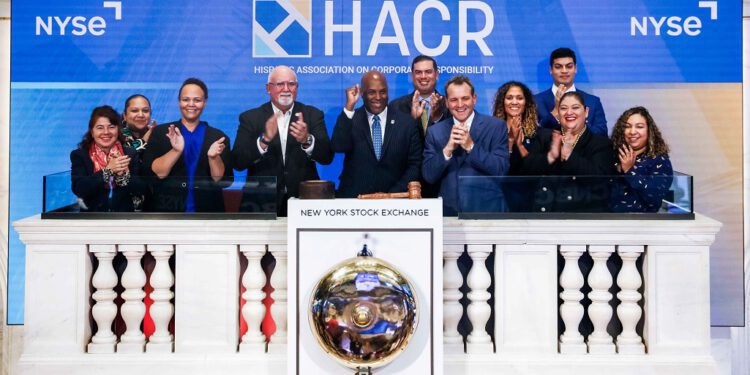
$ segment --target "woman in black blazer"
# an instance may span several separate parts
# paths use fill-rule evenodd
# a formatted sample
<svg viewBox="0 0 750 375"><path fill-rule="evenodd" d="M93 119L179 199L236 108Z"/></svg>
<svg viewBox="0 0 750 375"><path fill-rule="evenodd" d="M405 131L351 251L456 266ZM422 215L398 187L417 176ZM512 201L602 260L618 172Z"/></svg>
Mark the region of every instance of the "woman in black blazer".
<svg viewBox="0 0 750 375"><path fill-rule="evenodd" d="M153 129L144 157L144 168L148 174L153 175L153 197L147 204L147 210L161 212L224 212L222 188L231 185L233 178L229 138L220 130L212 127L200 119L208 98L208 91L204 82L195 78L189 78L181 86L178 97L182 118L178 121L160 125Z"/></svg>
<svg viewBox="0 0 750 375"><path fill-rule="evenodd" d="M102 106L94 109L91 115L87 131L78 147L70 153L71 165L71 177L72 191L82 200L81 211L104 212L111 211L124 212L133 211L134 204L133 197L140 197L143 193L144 187L138 176L138 158L135 150L123 145L124 138L122 133L119 114L110 106Z"/></svg>

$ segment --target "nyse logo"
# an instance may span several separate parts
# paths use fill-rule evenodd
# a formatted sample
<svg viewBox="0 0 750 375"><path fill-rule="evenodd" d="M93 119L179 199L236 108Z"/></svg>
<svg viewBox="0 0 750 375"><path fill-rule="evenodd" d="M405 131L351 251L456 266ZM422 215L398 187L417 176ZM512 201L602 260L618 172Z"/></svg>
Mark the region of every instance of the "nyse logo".
<svg viewBox="0 0 750 375"><path fill-rule="evenodd" d="M75 16L48 16L44 18L40 16L36 16L36 30L35 35L39 36L44 34L49 36L56 35L65 36L68 29L73 36L82 36L89 34L96 36L101 36L105 34L107 26L105 18L101 16L96 16L89 18L79 15ZM121 1L103 1L103 8L113 8L114 12L115 20L122 20L121 9Z"/></svg>
<svg viewBox="0 0 750 375"><path fill-rule="evenodd" d="M658 17L651 16L647 17L631 17L630 32L630 36L646 36L650 35L659 36L664 32L669 36L675 37L684 34L690 36L696 36L700 35L703 25L701 18L697 16L691 16L683 18L679 16L664 16ZM698 8L709 8L710 20L714 21L718 19L718 1L698 1Z"/></svg>
<svg viewBox="0 0 750 375"><path fill-rule="evenodd" d="M253 0L253 57L311 57L312 41L311 24L312 0Z"/></svg>

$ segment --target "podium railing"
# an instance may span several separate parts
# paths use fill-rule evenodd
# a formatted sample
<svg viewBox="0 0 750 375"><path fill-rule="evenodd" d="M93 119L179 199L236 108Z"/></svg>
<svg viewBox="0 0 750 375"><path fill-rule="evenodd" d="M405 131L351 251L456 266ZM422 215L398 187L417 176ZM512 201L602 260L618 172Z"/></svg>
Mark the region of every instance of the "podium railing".
<svg viewBox="0 0 750 375"><path fill-rule="evenodd" d="M667 371L702 374L716 371L710 352L709 248L721 224L698 214L695 220L507 220L485 221L444 219L444 353L446 375L524 369L529 373L600 372L614 367L628 373L639 371ZM259 373L281 373L286 367L286 220L45 220L33 217L13 223L27 249L24 348L18 367L22 373L86 373L93 363L108 372L128 374L158 368L168 373L246 373L249 365ZM152 333L145 327L153 322Z"/></svg>

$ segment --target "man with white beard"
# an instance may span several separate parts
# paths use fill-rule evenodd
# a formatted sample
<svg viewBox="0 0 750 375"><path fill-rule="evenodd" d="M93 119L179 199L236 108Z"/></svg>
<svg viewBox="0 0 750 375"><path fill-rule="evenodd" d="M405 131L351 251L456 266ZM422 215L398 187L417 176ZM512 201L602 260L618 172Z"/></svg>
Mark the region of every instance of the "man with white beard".
<svg viewBox="0 0 750 375"><path fill-rule="evenodd" d="M248 180L257 176L275 176L277 184L277 197L276 208L278 216L287 216L287 198L299 196L299 182L319 179L316 162L326 165L331 163L334 155L324 120L323 112L316 108L295 101L299 86L295 72L286 66L277 66L270 73L265 86L271 100L257 108L243 112L239 117L240 123L232 152L235 170L248 170ZM244 190L241 211L252 211L258 202L254 202L251 190Z"/></svg>

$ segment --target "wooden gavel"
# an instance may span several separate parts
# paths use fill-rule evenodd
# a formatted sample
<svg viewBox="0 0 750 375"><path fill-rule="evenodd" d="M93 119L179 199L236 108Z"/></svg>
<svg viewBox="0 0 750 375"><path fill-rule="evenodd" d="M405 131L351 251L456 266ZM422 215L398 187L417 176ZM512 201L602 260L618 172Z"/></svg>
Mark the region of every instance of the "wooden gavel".
<svg viewBox="0 0 750 375"><path fill-rule="evenodd" d="M420 182L416 181L408 182L408 192L390 193L382 193L362 194L358 195L358 199L381 199L400 198L417 199L421 199L421 186Z"/></svg>

